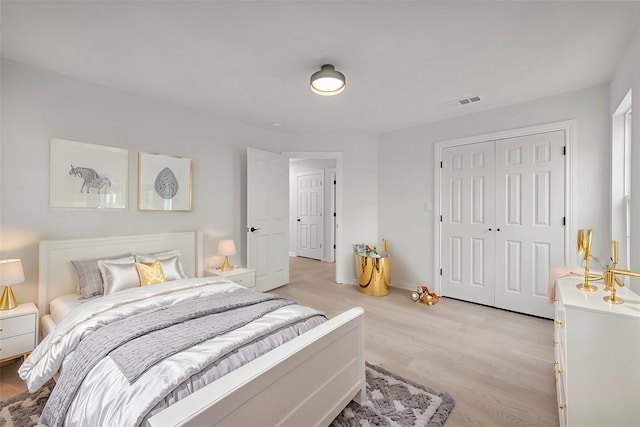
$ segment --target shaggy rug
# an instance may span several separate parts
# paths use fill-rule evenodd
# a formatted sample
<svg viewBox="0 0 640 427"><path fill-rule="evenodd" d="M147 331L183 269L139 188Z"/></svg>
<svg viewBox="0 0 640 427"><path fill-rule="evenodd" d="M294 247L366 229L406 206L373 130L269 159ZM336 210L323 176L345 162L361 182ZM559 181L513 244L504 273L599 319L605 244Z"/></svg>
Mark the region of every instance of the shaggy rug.
<svg viewBox="0 0 640 427"><path fill-rule="evenodd" d="M0 402L0 427L30 427L36 425L42 411L55 384L52 379L36 392L32 394L25 392Z"/></svg>
<svg viewBox="0 0 640 427"><path fill-rule="evenodd" d="M446 393L436 392L397 376L379 367L367 363L366 370L367 392L367 401L360 405L352 401L332 423L331 427L344 427L348 426L361 427L439 427L444 424L454 406L454 399ZM54 385L52 380L34 394L22 393L0 403L0 427L30 427L35 425Z"/></svg>

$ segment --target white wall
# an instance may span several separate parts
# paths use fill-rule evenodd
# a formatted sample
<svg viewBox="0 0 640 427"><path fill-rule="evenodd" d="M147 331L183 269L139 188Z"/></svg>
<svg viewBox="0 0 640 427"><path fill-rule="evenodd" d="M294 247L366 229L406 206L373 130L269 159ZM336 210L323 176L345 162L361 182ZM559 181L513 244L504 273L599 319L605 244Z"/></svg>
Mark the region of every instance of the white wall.
<svg viewBox="0 0 640 427"><path fill-rule="evenodd" d="M245 224L246 146L280 152L279 134L211 117L199 112L128 94L9 61L2 61L2 103L1 226L0 259L9 257L22 258L25 271L27 285L15 286L14 291L19 302L36 301L38 240L192 230L205 230L205 256L207 261L215 256L217 240L233 238L236 242L239 255L231 257L231 263L240 264L245 262L244 250L246 242ZM89 210L64 211L49 209L49 141L52 137L129 149L129 208L125 212ZM188 157L193 159L193 211L189 213L137 212L137 156L139 151Z"/></svg>
<svg viewBox="0 0 640 427"><path fill-rule="evenodd" d="M323 171L336 167L336 159L303 159L301 160L295 160L290 162L290 223L289 250L290 254L296 253L297 249L297 234L298 228L297 217L297 174L302 172ZM323 202L324 206L323 219L324 240L323 253L323 260L329 259L332 250L331 237L330 197L332 184L328 180L328 173L323 186L324 192Z"/></svg>
<svg viewBox="0 0 640 427"><path fill-rule="evenodd" d="M373 135L298 134L290 134L283 138L283 152L342 152L343 166L343 185L339 187L342 191L343 207L342 211L338 210L337 226L342 229L342 244L337 252L340 258L337 262L340 268L336 275L340 283L356 284L355 259L352 247L354 243L375 242L378 238L377 232L378 210L378 190L377 169L378 161L377 136Z"/></svg>
<svg viewBox="0 0 640 427"><path fill-rule="evenodd" d="M379 201L378 236L388 239L388 247L393 259L391 278L393 285L413 289L418 284L431 284L434 276L433 254L433 231L435 212L426 210L434 201L434 146L435 142L572 119L577 120L577 135L574 154L574 163L577 167L573 174L574 202L573 211L574 228L594 228L593 254L606 261L609 244L609 153L608 86L604 85L557 96L381 135L379 145Z"/></svg>
<svg viewBox="0 0 640 427"><path fill-rule="evenodd" d="M632 89L632 115L631 172L632 176L631 181L631 219L631 270L640 271L640 215L637 215L640 211L640 146L640 28L630 43L624 56L610 85L609 110L609 119L628 91ZM640 280L634 278L630 283L633 290L640 293Z"/></svg>
<svg viewBox="0 0 640 427"><path fill-rule="evenodd" d="M233 264L245 264L246 226L246 146L272 151L343 152L345 213L339 218L344 238L340 276L346 284L355 282L355 268L350 246L355 242L375 240L377 227L377 137L369 135L294 135L278 133L234 122L197 111L126 93L3 59L1 74L2 96L2 123L0 153L0 258L22 258L27 282L14 288L18 302L36 301L38 270L38 242L42 240L191 230L197 229L205 231L205 261L215 260L216 240L234 238L240 254L230 258ZM129 207L126 211L54 210L49 208L49 140L59 138L129 149ZM138 152L159 153L193 158L193 211L189 213L137 212L137 156Z"/></svg>

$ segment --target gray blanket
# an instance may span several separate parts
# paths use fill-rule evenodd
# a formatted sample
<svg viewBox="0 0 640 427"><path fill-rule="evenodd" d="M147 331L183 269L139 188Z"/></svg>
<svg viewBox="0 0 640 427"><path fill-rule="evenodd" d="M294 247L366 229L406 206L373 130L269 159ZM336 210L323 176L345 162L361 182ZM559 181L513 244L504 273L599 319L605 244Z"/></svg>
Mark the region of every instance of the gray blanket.
<svg viewBox="0 0 640 427"><path fill-rule="evenodd" d="M65 363L65 367L41 415L40 423L52 427L62 425L67 411L78 389L86 375L102 358L109 354L130 381L136 378L149 367L169 356L208 339L244 325L273 310L293 303L293 301L279 298L275 295L261 294L246 290L240 290L232 292L214 295L161 308L145 313L138 314L103 327L82 340L75 351Z"/></svg>

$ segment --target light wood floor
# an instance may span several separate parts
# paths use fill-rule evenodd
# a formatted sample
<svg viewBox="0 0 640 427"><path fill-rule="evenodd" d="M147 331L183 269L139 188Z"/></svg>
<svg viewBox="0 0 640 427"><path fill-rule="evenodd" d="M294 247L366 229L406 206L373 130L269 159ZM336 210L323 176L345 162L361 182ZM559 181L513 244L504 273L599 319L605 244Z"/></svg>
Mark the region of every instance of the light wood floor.
<svg viewBox="0 0 640 427"><path fill-rule="evenodd" d="M333 316L353 306L362 306L365 310L366 357L368 361L435 390L449 392L456 401L456 405L445 427L463 427L476 426L499 427L531 426L550 427L558 425L555 385L553 373L553 326L551 321L445 298L433 307L410 301L410 291L393 288L387 297L373 297L359 293L357 287L335 284L335 265L301 258L291 258L291 271L290 284L272 291L282 296L294 299L300 303L320 309ZM16 375L19 361L0 368L0 399L4 399L27 389Z"/></svg>
<svg viewBox="0 0 640 427"><path fill-rule="evenodd" d="M355 305L365 308L366 359L397 374L438 391L447 391L456 401L456 405L445 427L498 426L558 426L553 359L553 325L552 321L445 298L434 306L411 302L409 290L393 288L387 297L374 297L361 294L355 286L335 285L335 265L301 258L291 258L291 283L272 292L325 311L331 317Z"/></svg>

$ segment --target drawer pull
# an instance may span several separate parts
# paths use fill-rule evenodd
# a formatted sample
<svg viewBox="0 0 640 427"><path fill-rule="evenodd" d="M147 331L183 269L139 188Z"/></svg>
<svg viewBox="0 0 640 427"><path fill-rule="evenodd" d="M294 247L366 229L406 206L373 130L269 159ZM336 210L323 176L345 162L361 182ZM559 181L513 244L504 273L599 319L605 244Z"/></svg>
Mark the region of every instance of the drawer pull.
<svg viewBox="0 0 640 427"><path fill-rule="evenodd" d="M563 325L565 323L561 320L555 320L555 324L559 325Z"/></svg>
<svg viewBox="0 0 640 427"><path fill-rule="evenodd" d="M3 328L0 328L0 332L4 331L3 330Z"/></svg>
<svg viewBox="0 0 640 427"><path fill-rule="evenodd" d="M560 409L564 409L566 408L566 404L562 403L564 404L560 404L559 407Z"/></svg>
<svg viewBox="0 0 640 427"><path fill-rule="evenodd" d="M553 343L555 345L559 344L559 341L558 340L554 340Z"/></svg>

